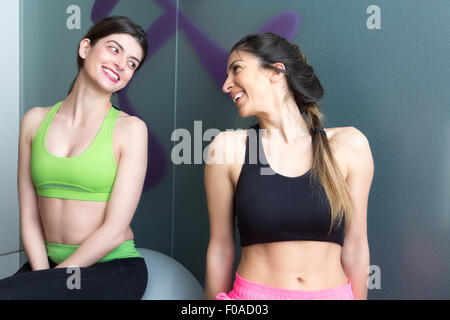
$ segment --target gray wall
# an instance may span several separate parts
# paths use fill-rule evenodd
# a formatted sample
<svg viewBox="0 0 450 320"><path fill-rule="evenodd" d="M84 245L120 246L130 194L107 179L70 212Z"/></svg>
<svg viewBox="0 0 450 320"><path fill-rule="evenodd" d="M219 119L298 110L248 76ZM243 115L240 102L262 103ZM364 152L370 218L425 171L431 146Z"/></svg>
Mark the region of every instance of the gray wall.
<svg viewBox="0 0 450 320"><path fill-rule="evenodd" d="M421 0L399 1L360 1L306 0L302 1L238 0L180 0L172 2L178 4L181 13L218 46L227 49L244 35L255 31L277 14L287 10L294 10L300 17L300 26L293 40L302 47L326 90L321 106L326 116L326 127L355 126L367 136L370 142L375 164L375 173L368 205L368 233L371 252L371 265L380 267L381 288L368 291L370 299L391 299L450 298L450 282L446 271L450 269L450 201L450 146L449 40L450 2L446 0L434 0L432 6ZM198 56L186 32L180 27L179 31L152 55L130 85L128 95L138 113L159 140L168 160L174 143L169 139L174 128L186 128L194 135L194 120L202 120L202 130L247 127L254 119L240 119L229 98L215 85ZM65 97L68 86L75 75L76 45L92 23L90 14L94 1L42 0L21 0L22 52L21 115L34 105L50 105ZM132 224L138 246L157 250L173 257L184 265L203 283L208 233L208 219L203 182L203 164L175 165L169 162L169 168L163 179L154 187L144 192ZM120 0L111 13L128 15L147 29L167 10L153 0ZM81 7L81 30L68 30L66 26L66 7L75 3ZM378 5L381 10L381 29L368 29L366 21L372 14L365 12L370 5ZM15 158L7 166L15 170ZM15 180L4 184L10 189Z"/></svg>

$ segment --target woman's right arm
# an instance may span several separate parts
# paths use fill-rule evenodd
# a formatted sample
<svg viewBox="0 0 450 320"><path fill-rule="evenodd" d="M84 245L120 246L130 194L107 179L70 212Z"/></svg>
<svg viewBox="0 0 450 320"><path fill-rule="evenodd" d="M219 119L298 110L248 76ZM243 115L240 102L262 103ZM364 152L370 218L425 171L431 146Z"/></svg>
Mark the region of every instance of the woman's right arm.
<svg viewBox="0 0 450 320"><path fill-rule="evenodd" d="M31 178L30 166L32 137L37 130L41 121L45 115L45 110L42 108L33 108L26 113L23 117L20 124L19 144L18 165L18 188L20 215L20 230L22 242L32 270L49 269L47 254L44 240L45 240L39 212L36 191Z"/></svg>
<svg viewBox="0 0 450 320"><path fill-rule="evenodd" d="M234 218L233 207L234 187L230 175L229 166L222 161L221 163L211 163L211 155L224 155L224 149L228 149L225 143L225 137L227 133L222 132L213 140L209 146L209 155L204 174L206 192L209 216L210 234L210 238L207 251L205 291L206 299L215 299L216 295L221 292L228 293L232 279L235 255L234 234Z"/></svg>

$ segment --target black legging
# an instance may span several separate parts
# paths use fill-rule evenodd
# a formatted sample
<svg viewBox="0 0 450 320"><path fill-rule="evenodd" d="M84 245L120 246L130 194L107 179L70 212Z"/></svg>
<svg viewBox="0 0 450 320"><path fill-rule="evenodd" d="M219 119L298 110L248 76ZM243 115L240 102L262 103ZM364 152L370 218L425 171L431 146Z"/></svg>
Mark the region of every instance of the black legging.
<svg viewBox="0 0 450 320"><path fill-rule="evenodd" d="M53 269L57 264L49 259L50 269L34 271L32 271L29 263L24 264L20 270L16 272L13 276L0 280L0 300L11 299L50 299L54 300L61 299L94 299L98 300L103 299L141 299L147 286L148 277L146 264L143 258L135 257L137 258L128 258L116 259L105 262L97 263L89 267L80 268L79 273L71 269L61 268ZM76 281L77 276L80 281Z"/></svg>

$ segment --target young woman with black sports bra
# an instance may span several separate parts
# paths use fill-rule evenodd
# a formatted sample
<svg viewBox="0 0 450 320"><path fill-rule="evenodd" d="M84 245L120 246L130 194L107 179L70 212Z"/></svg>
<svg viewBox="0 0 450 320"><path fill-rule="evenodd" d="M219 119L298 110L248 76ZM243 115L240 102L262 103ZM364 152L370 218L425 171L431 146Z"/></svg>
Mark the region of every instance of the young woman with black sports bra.
<svg viewBox="0 0 450 320"><path fill-rule="evenodd" d="M15 275L0 281L0 299L141 299L147 285L147 268L144 260L134 246L133 235L130 224L141 195L147 164L147 129L144 122L113 107L110 101L112 94L124 88L144 61L148 48L146 35L142 28L126 17L108 17L94 24L79 44L78 57L78 74L66 98L50 107L34 107L22 117L19 141L18 183L21 237L28 261Z"/></svg>
<svg viewBox="0 0 450 320"><path fill-rule="evenodd" d="M244 37L231 50L226 71L228 75L222 90L229 94L242 117L255 116L259 123L247 130L221 132L209 146L209 157L205 170L205 183L210 221L210 238L207 254L206 281L206 298L215 299L366 299L368 271L370 260L366 222L368 197L373 175L373 161L368 140L360 131L353 127L324 128L318 102L323 94L323 88L299 47L270 32ZM235 255L234 234L234 221L236 215L242 252L231 291Z"/></svg>

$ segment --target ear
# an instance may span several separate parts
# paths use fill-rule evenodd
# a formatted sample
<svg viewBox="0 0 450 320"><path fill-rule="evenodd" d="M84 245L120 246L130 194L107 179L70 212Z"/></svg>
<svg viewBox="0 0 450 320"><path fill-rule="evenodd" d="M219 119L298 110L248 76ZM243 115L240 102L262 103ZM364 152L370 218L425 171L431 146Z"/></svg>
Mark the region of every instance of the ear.
<svg viewBox="0 0 450 320"><path fill-rule="evenodd" d="M277 69L271 69L271 71L270 80L273 82L277 82L283 78L284 76L285 67L283 63L279 62L278 63L274 63L271 65Z"/></svg>
<svg viewBox="0 0 450 320"><path fill-rule="evenodd" d="M85 59L91 48L90 41L90 40L91 39L85 38L81 40L79 47L79 56L83 59Z"/></svg>

